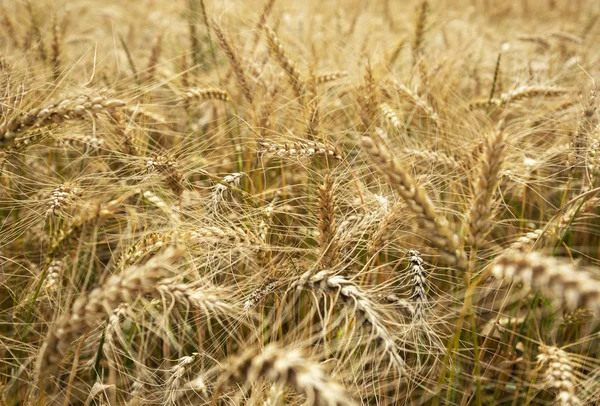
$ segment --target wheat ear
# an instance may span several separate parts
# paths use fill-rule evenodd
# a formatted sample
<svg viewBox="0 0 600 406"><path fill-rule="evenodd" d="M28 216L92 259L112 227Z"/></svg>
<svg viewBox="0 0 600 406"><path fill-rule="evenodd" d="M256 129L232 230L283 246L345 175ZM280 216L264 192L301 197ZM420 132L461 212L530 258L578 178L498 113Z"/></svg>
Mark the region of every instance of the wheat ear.
<svg viewBox="0 0 600 406"><path fill-rule="evenodd" d="M220 376L215 392L218 396L221 389L227 384L231 382L246 384L255 383L262 377L274 383L287 384L306 396L308 405L323 406L340 406L353 405L354 403L343 386L329 379L320 366L309 361L296 349L284 349L272 344L260 351L256 349L250 349L232 361L226 371Z"/></svg>
<svg viewBox="0 0 600 406"><path fill-rule="evenodd" d="M244 70L241 63L238 55L228 40L219 24L213 21L213 29L217 38L218 43L226 55L232 67L239 85L245 97L249 103L253 103L253 94L251 90Z"/></svg>
<svg viewBox="0 0 600 406"><path fill-rule="evenodd" d="M60 318L50 332L46 341L42 347L38 361L38 367L40 383L53 373L73 342L88 330L96 326L109 315L122 303L130 303L141 295L156 292L156 281L171 273L171 263L182 256L182 252L172 247L162 255L152 259L142 266L134 266L128 269L121 275L112 275L103 286L95 289L87 295L78 298L73 305L71 310Z"/></svg>
<svg viewBox="0 0 600 406"><path fill-rule="evenodd" d="M467 241L474 250L485 242L485 238L490 231L493 217L494 217L494 196L499 180L499 175L506 150L505 135L503 130L499 129L494 136L487 138L484 145L484 150L479 162L479 168L478 175L476 179L470 208L467 215L468 220L467 229Z"/></svg>
<svg viewBox="0 0 600 406"><path fill-rule="evenodd" d="M436 207L427 195L425 189L418 185L409 173L391 153L387 148L369 137L363 137L361 145L363 149L375 162L381 171L385 173L390 182L407 204L409 209L417 215L420 224L425 230L432 243L441 253L445 261L460 268L464 268L466 264L466 256L459 244L459 238L450 228L448 221L437 213Z"/></svg>
<svg viewBox="0 0 600 406"><path fill-rule="evenodd" d="M526 254L515 251L510 251L496 259L492 267L492 273L499 278L507 278L523 282L532 287L538 289L547 297L560 303L564 303L570 310L582 306L586 307L596 312L600 311L600 280L594 278L589 270L579 269L566 260L553 257L545 256L537 252Z"/></svg>
<svg viewBox="0 0 600 406"><path fill-rule="evenodd" d="M396 344L393 338L381 316L377 310L374 303L360 287L344 277L327 270L324 270L311 277L311 271L306 272L293 286L296 290L313 290L317 289L330 294L337 294L344 304L353 309L358 313L360 323L369 325L375 337L383 344L384 352L388 355L392 365L401 376L406 376L406 364L400 355Z"/></svg>
<svg viewBox="0 0 600 406"><path fill-rule="evenodd" d="M327 175L323 184L319 188L319 225L318 223L321 252L321 263L322 269L328 269L334 266L339 261L339 243L336 236L337 232L337 227L335 219L335 211L333 187L333 181L330 175Z"/></svg>
<svg viewBox="0 0 600 406"><path fill-rule="evenodd" d="M565 406L574 406L582 404L576 392L577 386L577 381L573 364L565 351L553 346L539 345L540 352L537 356L537 361L540 366L548 364L545 375L547 385L557 390L556 399L558 405Z"/></svg>

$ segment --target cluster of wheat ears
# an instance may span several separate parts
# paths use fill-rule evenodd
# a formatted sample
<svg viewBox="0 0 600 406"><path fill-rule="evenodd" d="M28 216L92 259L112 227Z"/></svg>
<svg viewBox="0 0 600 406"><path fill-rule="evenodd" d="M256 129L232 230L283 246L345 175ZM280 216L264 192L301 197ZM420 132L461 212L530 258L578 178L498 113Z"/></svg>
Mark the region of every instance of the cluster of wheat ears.
<svg viewBox="0 0 600 406"><path fill-rule="evenodd" d="M595 0L372 0L293 1L289 0L20 0L0 2L0 403L8 405L381 405L600 404L600 114L596 83L600 78L600 4Z"/></svg>

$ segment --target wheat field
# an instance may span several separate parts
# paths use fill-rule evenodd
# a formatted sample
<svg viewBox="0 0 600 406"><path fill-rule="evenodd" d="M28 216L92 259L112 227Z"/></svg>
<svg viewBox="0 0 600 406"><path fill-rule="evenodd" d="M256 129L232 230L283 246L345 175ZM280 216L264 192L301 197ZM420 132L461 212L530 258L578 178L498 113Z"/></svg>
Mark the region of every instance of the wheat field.
<svg viewBox="0 0 600 406"><path fill-rule="evenodd" d="M305 0L0 0L0 403L6 405L570 405L600 405L600 115L596 81L600 80L600 3L596 0Z"/></svg>

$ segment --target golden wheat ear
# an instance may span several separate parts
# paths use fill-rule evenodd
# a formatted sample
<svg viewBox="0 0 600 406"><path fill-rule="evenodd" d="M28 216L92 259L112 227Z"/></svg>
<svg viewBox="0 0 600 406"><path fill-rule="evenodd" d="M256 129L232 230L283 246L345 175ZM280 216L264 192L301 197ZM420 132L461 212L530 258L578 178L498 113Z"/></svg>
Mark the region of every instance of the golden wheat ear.
<svg viewBox="0 0 600 406"><path fill-rule="evenodd" d="M405 201L409 209L415 213L420 225L424 229L426 236L440 252L444 260L451 264L464 269L466 265L466 256L459 243L459 238L450 228L448 221L438 214L438 210L423 188L417 184L409 172L400 163L384 145L369 137L362 137L361 147L373 160L379 168L383 172L394 188Z"/></svg>
<svg viewBox="0 0 600 406"><path fill-rule="evenodd" d="M507 278L525 283L533 288L538 289L546 296L557 304L563 304L571 310L581 306L586 307L597 313L600 309L600 280L591 270L580 269L565 259L548 256L535 252L526 254L515 251L510 251L496 259L492 267L492 273L499 278Z"/></svg>
<svg viewBox="0 0 600 406"><path fill-rule="evenodd" d="M318 406L346 406L355 404L343 386L330 379L320 366L306 359L298 350L280 348L274 343L261 350L257 349L250 349L240 356L233 359L219 378L215 391L215 396L219 396L225 386L232 383L247 385L256 382L261 376L271 382L290 386L305 396L308 404Z"/></svg>

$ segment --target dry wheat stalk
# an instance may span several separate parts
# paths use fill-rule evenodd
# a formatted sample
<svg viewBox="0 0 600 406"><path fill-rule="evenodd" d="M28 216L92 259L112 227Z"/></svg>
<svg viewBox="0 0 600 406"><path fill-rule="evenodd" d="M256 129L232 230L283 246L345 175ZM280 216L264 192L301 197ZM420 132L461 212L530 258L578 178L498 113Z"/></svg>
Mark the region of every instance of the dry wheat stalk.
<svg viewBox="0 0 600 406"><path fill-rule="evenodd" d="M515 251L510 251L496 259L492 267L492 273L499 278L507 278L523 282L532 287L540 290L542 294L559 303L564 303L568 309L574 309L581 306L586 307L596 312L600 311L600 280L594 277L592 271L585 269L579 269L569 262L559 258L546 256L537 252L526 254Z"/></svg>
<svg viewBox="0 0 600 406"><path fill-rule="evenodd" d="M423 188L419 186L411 176L385 146L368 137L363 137L361 146L375 162L381 171L386 175L390 182L407 204L409 209L416 214L421 226L427 231L427 236L431 242L441 253L445 261L464 269L466 263L465 252L459 247L459 238L450 228L448 221L437 213L437 209Z"/></svg>
<svg viewBox="0 0 600 406"><path fill-rule="evenodd" d="M323 406L342 406L354 404L344 387L328 378L320 366L309 361L297 349L281 349L274 343L261 350L251 349L232 360L227 370L220 377L215 391L217 395L223 387L229 383L250 384L256 382L262 377L274 383L287 384L306 396L308 405Z"/></svg>
<svg viewBox="0 0 600 406"><path fill-rule="evenodd" d="M575 374L575 369L568 355L565 351L553 346L540 345L539 349L540 353L536 356L539 366L548 365L545 374L546 380L546 384L557 391L556 400L557 404L564 406L574 406L582 404L577 394L577 378Z"/></svg>

